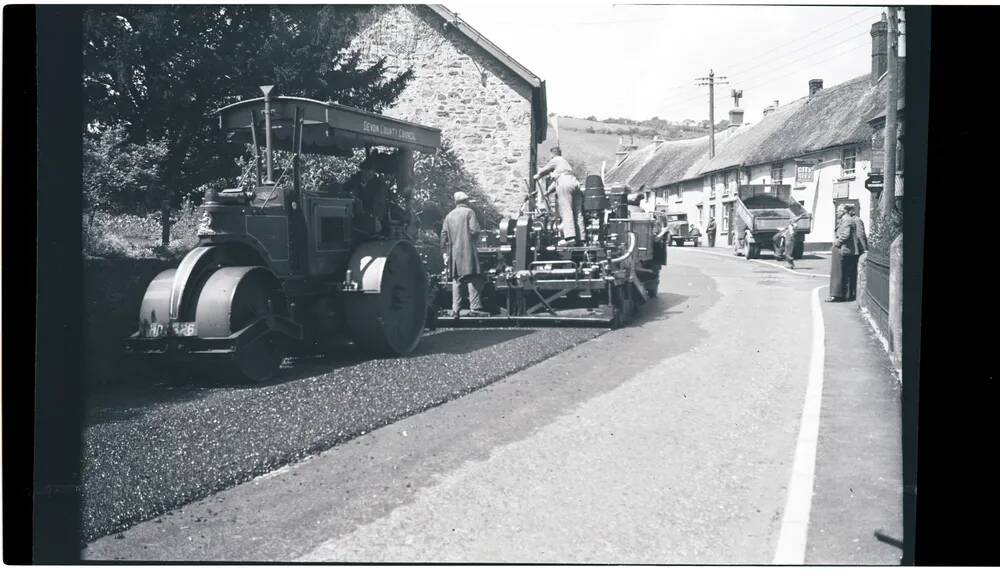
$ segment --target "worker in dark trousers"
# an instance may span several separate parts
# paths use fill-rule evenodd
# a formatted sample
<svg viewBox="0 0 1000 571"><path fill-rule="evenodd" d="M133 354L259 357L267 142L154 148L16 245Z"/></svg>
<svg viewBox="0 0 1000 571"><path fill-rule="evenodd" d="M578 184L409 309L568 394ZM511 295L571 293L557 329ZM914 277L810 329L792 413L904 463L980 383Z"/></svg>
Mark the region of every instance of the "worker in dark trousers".
<svg viewBox="0 0 1000 571"><path fill-rule="evenodd" d="M798 218L793 218L785 228L775 234L773 241L773 248L775 253L776 259L780 260L784 258L793 270L795 266L794 261L795 227Z"/></svg>
<svg viewBox="0 0 1000 571"><path fill-rule="evenodd" d="M853 205L847 204L845 208L846 212L838 228L837 241L840 251L843 284L842 289L845 301L854 301L856 297L858 260L861 254L865 253L868 248L867 238L864 226Z"/></svg>
<svg viewBox="0 0 1000 571"><path fill-rule="evenodd" d="M585 240L583 214L583 193L580 188L579 182L572 172L572 168L569 162L561 156L561 150L558 146L551 148L552 159L533 176L536 181L547 175L551 174L553 180L545 194L556 193L558 213L561 220L561 226L563 237L558 246L579 245Z"/></svg>
<svg viewBox="0 0 1000 571"><path fill-rule="evenodd" d="M710 218L706 227L706 234L708 238L709 247L715 247L716 229L717 231L716 223L714 218Z"/></svg>
<svg viewBox="0 0 1000 571"><path fill-rule="evenodd" d="M481 297L484 281L480 268L475 245L480 228L475 212L468 206L469 196L465 193L461 191L454 193L455 208L445 217L441 233L441 247L448 277L452 280L452 317L459 318L463 285L468 289L469 306L468 317L482 317L490 315L484 312Z"/></svg>

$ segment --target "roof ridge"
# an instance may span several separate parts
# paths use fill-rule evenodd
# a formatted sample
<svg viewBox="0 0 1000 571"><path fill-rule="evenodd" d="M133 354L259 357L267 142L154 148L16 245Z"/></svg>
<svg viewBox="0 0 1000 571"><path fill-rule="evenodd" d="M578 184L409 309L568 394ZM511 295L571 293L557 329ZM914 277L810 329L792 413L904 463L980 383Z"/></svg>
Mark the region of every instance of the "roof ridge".
<svg viewBox="0 0 1000 571"><path fill-rule="evenodd" d="M471 40L493 56L517 75L533 86L538 88L542 82L541 77L532 72L510 55L465 21L457 14L442 4L423 4L439 17L462 33Z"/></svg>

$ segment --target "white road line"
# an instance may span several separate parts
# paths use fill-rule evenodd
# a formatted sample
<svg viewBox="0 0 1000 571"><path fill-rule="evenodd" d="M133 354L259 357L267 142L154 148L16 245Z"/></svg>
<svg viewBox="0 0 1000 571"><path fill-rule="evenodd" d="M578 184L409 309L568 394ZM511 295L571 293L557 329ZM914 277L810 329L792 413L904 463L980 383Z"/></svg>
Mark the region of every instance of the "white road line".
<svg viewBox="0 0 1000 571"><path fill-rule="evenodd" d="M821 274L797 271L775 263L763 260L753 259L748 261L771 266L772 266L790 273L809 277L826 278L831 277L827 274ZM689 251L726 258L734 258L737 256L731 256L716 252L694 249L689 250Z"/></svg>
<svg viewBox="0 0 1000 571"><path fill-rule="evenodd" d="M811 309L813 329L808 381L789 488L773 565L803 565L804 561L815 474L815 465L821 407L825 353L825 331L818 291L826 286L818 286L811 291Z"/></svg>

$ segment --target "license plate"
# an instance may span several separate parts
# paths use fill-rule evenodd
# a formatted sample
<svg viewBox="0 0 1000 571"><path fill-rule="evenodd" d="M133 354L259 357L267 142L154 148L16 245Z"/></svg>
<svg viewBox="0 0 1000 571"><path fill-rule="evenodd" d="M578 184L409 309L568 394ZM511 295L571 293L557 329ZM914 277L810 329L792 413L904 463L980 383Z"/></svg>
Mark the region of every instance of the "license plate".
<svg viewBox="0 0 1000 571"><path fill-rule="evenodd" d="M145 324L142 332L144 337L153 338L165 336L167 330L164 324L154 322Z"/></svg>
<svg viewBox="0 0 1000 571"><path fill-rule="evenodd" d="M197 326L196 322L173 322L171 325L171 330L174 336L187 337L192 337L197 335Z"/></svg>

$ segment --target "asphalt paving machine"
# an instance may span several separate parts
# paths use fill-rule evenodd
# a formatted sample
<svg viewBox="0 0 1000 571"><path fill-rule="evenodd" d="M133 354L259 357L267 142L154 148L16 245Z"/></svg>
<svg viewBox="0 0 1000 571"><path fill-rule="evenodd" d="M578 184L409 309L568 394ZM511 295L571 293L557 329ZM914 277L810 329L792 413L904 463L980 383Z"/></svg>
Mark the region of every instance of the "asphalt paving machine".
<svg viewBox="0 0 1000 571"><path fill-rule="evenodd" d="M238 188L208 193L203 202L198 246L187 254L177 267L163 271L151 281L141 302L137 330L126 342L127 350L213 375L232 375L258 383L275 376L287 351L300 343L320 343L337 335L348 336L366 354L406 355L416 347L424 329L429 304L428 277L418 252L407 232L414 151L432 152L440 146L439 130L332 103L271 94L272 86L263 86L263 97L241 101L216 111L220 128L234 142L251 144L255 155ZM395 175L395 191L404 204L388 200L385 188L364 177L351 182L305 189L301 179L301 154L353 156L356 148L367 149L363 169ZM290 158L279 175L274 161L278 150ZM261 172L260 147L264 148L265 175Z"/></svg>
<svg viewBox="0 0 1000 571"><path fill-rule="evenodd" d="M560 245L559 218L542 193L529 187L525 202L517 216L503 218L497 229L480 233L477 253L486 282L482 295L487 317L450 316L452 283L444 273L440 278L436 295L440 326L554 326L617 327L625 325L639 306L657 295L661 269L667 262L667 231L657 217L628 202L628 187L618 184L606 190L600 175L590 175L585 181L583 208L586 238L582 245Z"/></svg>

